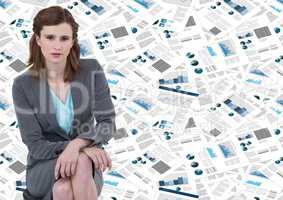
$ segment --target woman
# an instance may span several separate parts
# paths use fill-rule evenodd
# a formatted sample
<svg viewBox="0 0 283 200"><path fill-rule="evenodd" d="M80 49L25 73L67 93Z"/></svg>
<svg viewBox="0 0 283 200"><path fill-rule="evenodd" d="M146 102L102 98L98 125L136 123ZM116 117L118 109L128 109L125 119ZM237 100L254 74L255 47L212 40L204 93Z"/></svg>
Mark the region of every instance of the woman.
<svg viewBox="0 0 283 200"><path fill-rule="evenodd" d="M107 168L111 168L111 160L103 149L102 145L112 138L112 134L116 131L114 107L110 97L110 91L102 68L95 59L79 60L80 53L77 36L78 26L69 11L58 6L53 6L42 10L35 16L33 24L33 35L30 41L30 52L29 63L30 67L27 71L15 78L12 89L13 100L22 140L28 148L28 153L26 175L27 189L24 193L24 199L65 200L96 200L101 191L103 183L102 172Z"/></svg>

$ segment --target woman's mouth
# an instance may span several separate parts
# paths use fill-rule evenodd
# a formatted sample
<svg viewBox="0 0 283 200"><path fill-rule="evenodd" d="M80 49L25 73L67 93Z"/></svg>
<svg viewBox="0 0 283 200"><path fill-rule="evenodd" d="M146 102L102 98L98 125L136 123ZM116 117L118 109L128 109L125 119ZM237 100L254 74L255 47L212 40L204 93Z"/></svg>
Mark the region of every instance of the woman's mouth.
<svg viewBox="0 0 283 200"><path fill-rule="evenodd" d="M63 54L59 53L51 53L52 56L57 58L58 57L59 57Z"/></svg>

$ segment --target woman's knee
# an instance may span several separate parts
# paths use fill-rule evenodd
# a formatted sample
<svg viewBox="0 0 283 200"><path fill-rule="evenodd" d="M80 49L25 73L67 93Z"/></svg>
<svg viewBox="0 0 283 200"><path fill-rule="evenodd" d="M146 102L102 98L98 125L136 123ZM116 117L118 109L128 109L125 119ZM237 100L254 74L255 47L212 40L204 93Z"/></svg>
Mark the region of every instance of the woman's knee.
<svg viewBox="0 0 283 200"><path fill-rule="evenodd" d="M54 183L53 190L53 196L62 197L64 198L62 199L72 199L73 197L73 193L70 179L68 178L64 179L60 179Z"/></svg>

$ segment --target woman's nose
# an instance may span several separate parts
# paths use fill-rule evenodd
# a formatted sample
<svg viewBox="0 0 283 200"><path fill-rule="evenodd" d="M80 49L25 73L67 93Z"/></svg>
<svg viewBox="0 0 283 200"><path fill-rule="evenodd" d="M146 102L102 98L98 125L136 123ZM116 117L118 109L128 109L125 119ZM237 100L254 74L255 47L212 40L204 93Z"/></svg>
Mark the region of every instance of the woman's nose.
<svg viewBox="0 0 283 200"><path fill-rule="evenodd" d="M54 46L54 48L59 50L62 49L63 44L62 43L60 40L55 40L53 48Z"/></svg>

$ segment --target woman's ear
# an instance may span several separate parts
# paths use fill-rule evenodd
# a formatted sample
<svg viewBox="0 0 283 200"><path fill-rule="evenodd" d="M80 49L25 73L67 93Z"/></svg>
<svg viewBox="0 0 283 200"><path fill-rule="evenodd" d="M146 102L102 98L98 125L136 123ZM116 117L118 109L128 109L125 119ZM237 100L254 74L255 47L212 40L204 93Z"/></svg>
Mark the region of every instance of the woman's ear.
<svg viewBox="0 0 283 200"><path fill-rule="evenodd" d="M36 33L35 38L36 36L36 43L39 45L37 46L41 46L40 42L40 38Z"/></svg>

